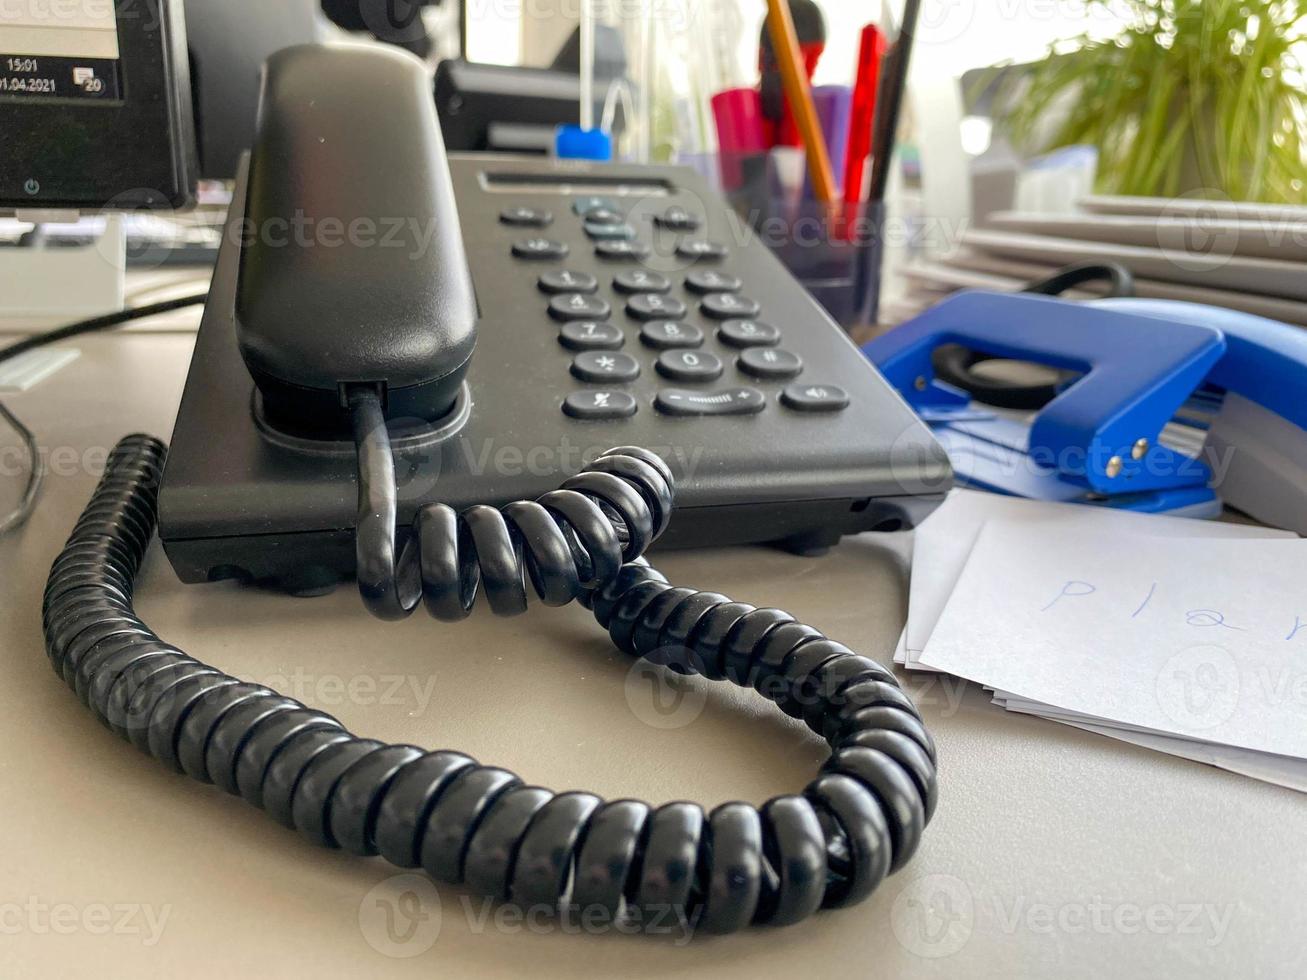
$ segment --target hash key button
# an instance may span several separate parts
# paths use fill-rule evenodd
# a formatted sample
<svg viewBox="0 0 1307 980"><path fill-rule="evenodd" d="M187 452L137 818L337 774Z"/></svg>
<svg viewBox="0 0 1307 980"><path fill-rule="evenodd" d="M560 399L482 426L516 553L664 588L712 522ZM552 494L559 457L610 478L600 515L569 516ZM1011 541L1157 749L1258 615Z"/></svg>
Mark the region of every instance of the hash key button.
<svg viewBox="0 0 1307 980"><path fill-rule="evenodd" d="M566 398L563 405L563 411L573 418L583 420L611 420L631 417L637 413L637 401L628 392L603 390L576 392Z"/></svg>
<svg viewBox="0 0 1307 980"><path fill-rule="evenodd" d="M601 383L626 382L634 380L640 375L640 365L634 358L627 354L616 352L587 352L578 355L574 360L571 369L574 376L583 381Z"/></svg>
<svg viewBox="0 0 1307 980"><path fill-rule="evenodd" d="M718 320L728 320L738 318L748 319L758 316L761 311L760 305L750 298L730 293L720 293L707 295L702 302L702 310L705 315Z"/></svg>
<svg viewBox="0 0 1307 980"><path fill-rule="evenodd" d="M656 398L656 408L664 414L682 417L752 415L760 412L765 408L766 400L762 392L752 388L734 388L712 393L670 389L662 390Z"/></svg>
<svg viewBox="0 0 1307 980"><path fill-rule="evenodd" d="M842 410L849 405L849 396L844 390L832 385L810 384L795 384L787 387L783 392L781 398L783 404L798 412L833 412Z"/></svg>
<svg viewBox="0 0 1307 980"><path fill-rule="evenodd" d="M601 297L583 295L579 293L556 295L549 303L549 314L557 320L564 322L583 320L605 320L611 312L611 305Z"/></svg>
<svg viewBox="0 0 1307 980"><path fill-rule="evenodd" d="M803 363L799 356L789 351L778 348L767 347L746 349L739 357L738 365L742 371L756 378L767 380L779 380L797 377L803 371Z"/></svg>

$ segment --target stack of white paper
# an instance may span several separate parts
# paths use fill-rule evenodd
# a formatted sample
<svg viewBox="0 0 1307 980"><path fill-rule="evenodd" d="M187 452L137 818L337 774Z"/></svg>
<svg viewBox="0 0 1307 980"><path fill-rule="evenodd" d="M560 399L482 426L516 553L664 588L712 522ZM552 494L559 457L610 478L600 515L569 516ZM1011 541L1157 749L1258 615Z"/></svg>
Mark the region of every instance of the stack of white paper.
<svg viewBox="0 0 1307 980"><path fill-rule="evenodd" d="M1307 544L1279 531L1011 499L963 491L955 494L917 533L908 625L896 659L912 669L945 671L989 687L1001 706L1307 791Z"/></svg>

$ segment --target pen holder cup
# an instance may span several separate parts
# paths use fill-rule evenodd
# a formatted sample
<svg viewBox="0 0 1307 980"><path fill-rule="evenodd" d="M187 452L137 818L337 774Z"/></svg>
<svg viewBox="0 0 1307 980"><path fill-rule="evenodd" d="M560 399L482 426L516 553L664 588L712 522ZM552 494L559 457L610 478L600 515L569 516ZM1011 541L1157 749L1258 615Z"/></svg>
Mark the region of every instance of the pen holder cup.
<svg viewBox="0 0 1307 980"><path fill-rule="evenodd" d="M836 322L847 329L874 321L879 303L884 221L884 209L882 204L837 205L833 216L816 200L807 196L796 199L738 191L728 195L737 213Z"/></svg>

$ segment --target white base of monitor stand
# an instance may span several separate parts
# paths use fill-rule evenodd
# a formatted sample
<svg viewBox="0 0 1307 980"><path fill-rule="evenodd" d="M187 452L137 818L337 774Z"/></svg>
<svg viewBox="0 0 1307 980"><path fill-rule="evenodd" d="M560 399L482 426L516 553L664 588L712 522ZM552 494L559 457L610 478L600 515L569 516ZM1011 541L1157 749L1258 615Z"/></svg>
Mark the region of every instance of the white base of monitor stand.
<svg viewBox="0 0 1307 980"><path fill-rule="evenodd" d="M103 232L94 243L84 246L50 246L37 243L31 246L0 249L0 282L17 284L17 288L0 290L0 320L22 321L26 327L49 320L60 322L121 311L125 304L126 244L125 224L121 215L107 215ZM76 220L76 215L65 212L19 212L20 220L42 223Z"/></svg>

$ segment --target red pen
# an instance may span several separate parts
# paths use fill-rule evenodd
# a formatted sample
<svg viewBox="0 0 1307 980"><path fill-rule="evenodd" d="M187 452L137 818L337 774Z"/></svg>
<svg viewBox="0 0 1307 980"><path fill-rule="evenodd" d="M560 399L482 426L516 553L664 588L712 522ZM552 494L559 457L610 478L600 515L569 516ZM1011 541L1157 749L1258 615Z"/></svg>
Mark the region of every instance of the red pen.
<svg viewBox="0 0 1307 980"><path fill-rule="evenodd" d="M844 186L844 198L850 212L855 212L863 196L865 166L872 148L873 130L881 65L888 49L887 39L876 25L870 24L862 29L857 75L853 97Z"/></svg>

